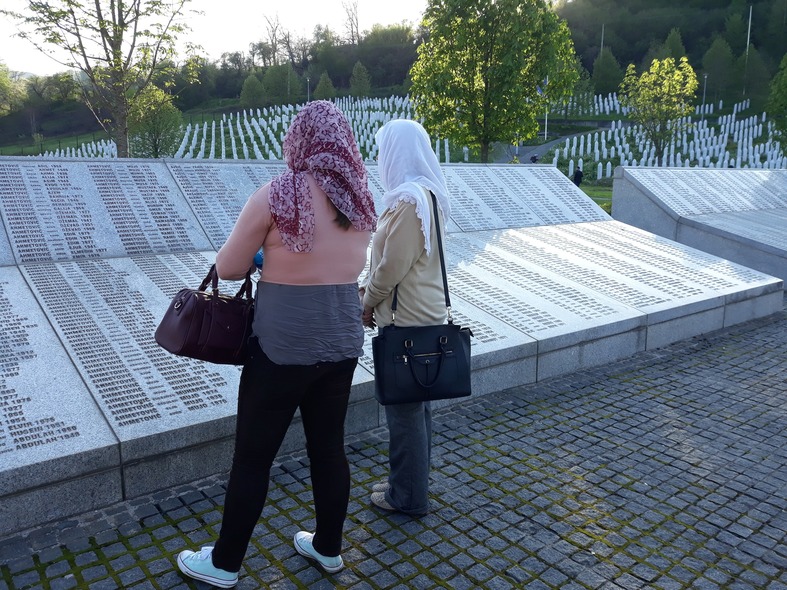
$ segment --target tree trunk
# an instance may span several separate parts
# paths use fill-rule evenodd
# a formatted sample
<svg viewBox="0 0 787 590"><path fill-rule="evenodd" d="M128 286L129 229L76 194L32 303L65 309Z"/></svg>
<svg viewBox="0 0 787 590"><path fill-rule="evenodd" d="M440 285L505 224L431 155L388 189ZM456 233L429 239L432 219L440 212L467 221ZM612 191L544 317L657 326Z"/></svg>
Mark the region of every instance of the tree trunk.
<svg viewBox="0 0 787 590"><path fill-rule="evenodd" d="M489 149L490 144L487 142L481 144L480 153L480 159L482 163L488 163Z"/></svg>
<svg viewBox="0 0 787 590"><path fill-rule="evenodd" d="M113 124L113 128L117 150L117 158L126 158L130 157L129 148L128 115L123 109L119 109L115 116Z"/></svg>

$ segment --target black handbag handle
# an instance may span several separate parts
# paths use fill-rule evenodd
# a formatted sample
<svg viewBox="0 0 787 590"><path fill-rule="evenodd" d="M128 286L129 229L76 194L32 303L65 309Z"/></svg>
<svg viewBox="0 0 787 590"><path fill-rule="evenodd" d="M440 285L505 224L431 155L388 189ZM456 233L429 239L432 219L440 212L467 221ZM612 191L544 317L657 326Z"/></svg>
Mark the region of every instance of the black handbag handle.
<svg viewBox="0 0 787 590"><path fill-rule="evenodd" d="M437 202L434 193L430 190L434 211L434 215L437 232L438 250L440 259L442 278L444 290L445 301L447 312L447 320L449 324L453 324L453 320L450 301L444 257ZM398 284L394 289L394 293L391 307L392 317L391 325L395 325L395 312L397 307L398 297Z"/></svg>
<svg viewBox="0 0 787 590"><path fill-rule="evenodd" d="M218 281L218 275L216 271L216 265L213 263L207 275L199 287L199 291L205 291L209 283L211 284L212 292L214 297L219 296ZM251 299L252 294L251 267L247 272L243 283L235 296L236 299L245 296L246 299Z"/></svg>
<svg viewBox="0 0 787 590"><path fill-rule="evenodd" d="M411 346L409 346L405 342L405 357L409 359L410 371L412 376L415 381L421 388L428 389L432 388L437 382L440 376L443 366L443 362L447 355L445 337L441 336L439 341L440 349L439 360L437 364L437 369L435 377L430 384L423 383L419 377L415 369L415 365L414 356L410 350Z"/></svg>

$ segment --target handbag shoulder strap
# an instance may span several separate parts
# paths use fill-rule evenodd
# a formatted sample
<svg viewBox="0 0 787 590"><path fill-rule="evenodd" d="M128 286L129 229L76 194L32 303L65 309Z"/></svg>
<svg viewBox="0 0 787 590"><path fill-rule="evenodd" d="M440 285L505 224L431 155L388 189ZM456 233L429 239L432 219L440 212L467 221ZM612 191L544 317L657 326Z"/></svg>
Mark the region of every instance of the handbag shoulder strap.
<svg viewBox="0 0 787 590"><path fill-rule="evenodd" d="M434 193L430 191L433 206L435 222L437 233L438 250L440 259L441 270L447 314L447 320L449 324L453 324L453 320L447 278L442 241L440 220L437 202ZM394 289L394 294L391 307L392 317L392 324L395 324L395 312L397 307L398 297L398 284Z"/></svg>

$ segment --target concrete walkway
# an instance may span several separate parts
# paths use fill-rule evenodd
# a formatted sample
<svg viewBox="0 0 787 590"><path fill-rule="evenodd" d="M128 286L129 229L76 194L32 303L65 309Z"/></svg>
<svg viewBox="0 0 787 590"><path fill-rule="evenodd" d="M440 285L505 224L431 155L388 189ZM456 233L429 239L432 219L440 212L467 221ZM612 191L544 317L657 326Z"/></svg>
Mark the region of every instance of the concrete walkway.
<svg viewBox="0 0 787 590"><path fill-rule="evenodd" d="M312 529L311 493L305 456L290 457L275 468L269 501L248 552L238 588L487 589L787 589L787 312L640 355L607 366L479 398L436 413L431 513L419 519L381 513L368 504L369 488L385 474L385 430L348 442L353 485L343 553L347 568L337 575L327 575L293 551L291 538L299 529ZM183 580L173 563L179 549L212 543L220 524L225 478L216 477L0 540L0 589L209 588Z"/></svg>

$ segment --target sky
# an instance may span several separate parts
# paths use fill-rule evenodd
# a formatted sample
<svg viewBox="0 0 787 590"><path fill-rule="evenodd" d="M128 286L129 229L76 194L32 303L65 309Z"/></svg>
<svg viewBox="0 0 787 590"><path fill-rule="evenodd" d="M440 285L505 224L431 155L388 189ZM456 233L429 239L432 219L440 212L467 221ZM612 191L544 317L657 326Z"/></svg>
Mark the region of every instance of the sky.
<svg viewBox="0 0 787 590"><path fill-rule="evenodd" d="M188 6L205 14L191 17L188 40L202 45L204 53L212 60L217 60L223 52L242 51L247 54L250 42L263 40L266 35L266 17L273 19L277 17L284 30L290 31L294 36L311 38L313 30L316 24L326 25L340 35L344 36L346 16L342 0L286 0L282 2L267 2L263 0L192 0ZM0 14L0 60L12 71L29 72L38 75L49 75L65 70L62 66L39 52L28 42L13 36L17 31L13 20ZM419 23L428 0L397 0L393 2L378 0L357 0L360 31L369 30L374 24L389 25L407 21L414 25ZM26 0L1 0L2 8L22 11L26 5Z"/></svg>

